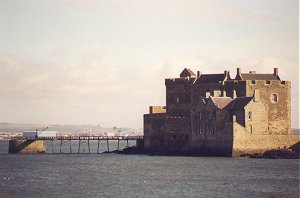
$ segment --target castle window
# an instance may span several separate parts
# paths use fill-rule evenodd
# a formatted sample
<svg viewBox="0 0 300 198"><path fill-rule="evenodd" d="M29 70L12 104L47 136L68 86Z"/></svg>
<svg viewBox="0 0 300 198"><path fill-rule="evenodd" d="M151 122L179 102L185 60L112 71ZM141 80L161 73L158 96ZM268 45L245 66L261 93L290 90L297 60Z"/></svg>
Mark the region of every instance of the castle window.
<svg viewBox="0 0 300 198"><path fill-rule="evenodd" d="M213 132L213 126L209 126L209 133L212 134Z"/></svg>
<svg viewBox="0 0 300 198"><path fill-rule="evenodd" d="M252 120L252 111L249 111L248 114L248 120Z"/></svg>
<svg viewBox="0 0 300 198"><path fill-rule="evenodd" d="M255 84L256 83L255 80L251 80L251 84Z"/></svg>
<svg viewBox="0 0 300 198"><path fill-rule="evenodd" d="M200 111L199 118L201 120L203 116L201 112Z"/></svg>
<svg viewBox="0 0 300 198"><path fill-rule="evenodd" d="M270 85L271 81L270 82L269 80L265 82L267 83L265 84Z"/></svg>
<svg viewBox="0 0 300 198"><path fill-rule="evenodd" d="M176 97L176 102L179 103L179 96Z"/></svg>
<svg viewBox="0 0 300 198"><path fill-rule="evenodd" d="M199 133L202 134L202 129L201 124L199 128Z"/></svg>
<svg viewBox="0 0 300 198"><path fill-rule="evenodd" d="M272 94L271 95L271 102L276 103L278 102L278 95L274 93Z"/></svg>

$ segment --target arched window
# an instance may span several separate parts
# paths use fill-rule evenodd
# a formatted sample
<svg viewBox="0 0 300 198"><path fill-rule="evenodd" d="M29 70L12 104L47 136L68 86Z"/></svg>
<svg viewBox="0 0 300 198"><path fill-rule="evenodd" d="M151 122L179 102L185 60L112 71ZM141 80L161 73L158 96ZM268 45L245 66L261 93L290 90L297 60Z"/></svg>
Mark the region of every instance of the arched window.
<svg viewBox="0 0 300 198"><path fill-rule="evenodd" d="M278 95L274 93L272 94L271 95L271 102L275 103L278 102Z"/></svg>

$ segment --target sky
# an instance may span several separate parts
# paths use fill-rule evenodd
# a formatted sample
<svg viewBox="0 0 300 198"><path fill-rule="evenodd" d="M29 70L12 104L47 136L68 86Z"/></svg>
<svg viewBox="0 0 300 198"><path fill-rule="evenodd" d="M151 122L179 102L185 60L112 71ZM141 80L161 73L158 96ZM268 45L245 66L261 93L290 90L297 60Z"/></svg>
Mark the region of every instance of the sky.
<svg viewBox="0 0 300 198"><path fill-rule="evenodd" d="M0 0L0 122L55 124L93 124L105 127L120 127L143 128L143 114L148 113L149 105L165 105L165 91L164 78L177 77L185 67L204 73L222 73L228 69L233 78L236 74L236 68L240 67L244 73L254 69L260 73L273 73L273 68L278 66L281 79L292 81L292 127L299 128L299 2L295 0L153 0L69 0Z"/></svg>

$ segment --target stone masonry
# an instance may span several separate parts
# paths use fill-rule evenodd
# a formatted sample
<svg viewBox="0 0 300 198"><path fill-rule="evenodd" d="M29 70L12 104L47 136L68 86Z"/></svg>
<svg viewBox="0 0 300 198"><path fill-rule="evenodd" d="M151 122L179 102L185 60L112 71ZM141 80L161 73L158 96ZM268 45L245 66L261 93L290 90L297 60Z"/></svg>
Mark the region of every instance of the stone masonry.
<svg viewBox="0 0 300 198"><path fill-rule="evenodd" d="M196 74L189 69L185 68L181 73L179 78L175 78L165 79L166 91L166 106L150 106L149 113L144 115L144 147L146 151L161 152L203 154L227 156L238 156L245 153L249 154L257 152L262 152L273 149L284 148L288 148L299 142L299 136L291 133L291 83L280 79L277 68L274 68L274 72L270 74L259 74L254 71L247 73L242 73L240 68L237 69L237 73L234 79L231 78L228 70L218 74L202 74L199 70Z"/></svg>

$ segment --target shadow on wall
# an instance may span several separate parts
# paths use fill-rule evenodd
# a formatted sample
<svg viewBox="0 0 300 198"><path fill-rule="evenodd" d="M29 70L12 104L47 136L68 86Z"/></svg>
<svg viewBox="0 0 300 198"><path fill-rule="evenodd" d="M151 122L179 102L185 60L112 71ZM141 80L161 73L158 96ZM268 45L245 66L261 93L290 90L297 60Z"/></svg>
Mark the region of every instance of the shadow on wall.
<svg viewBox="0 0 300 198"><path fill-rule="evenodd" d="M11 140L9 143L9 153L18 153L24 149L31 144L34 140L30 140L22 141Z"/></svg>

